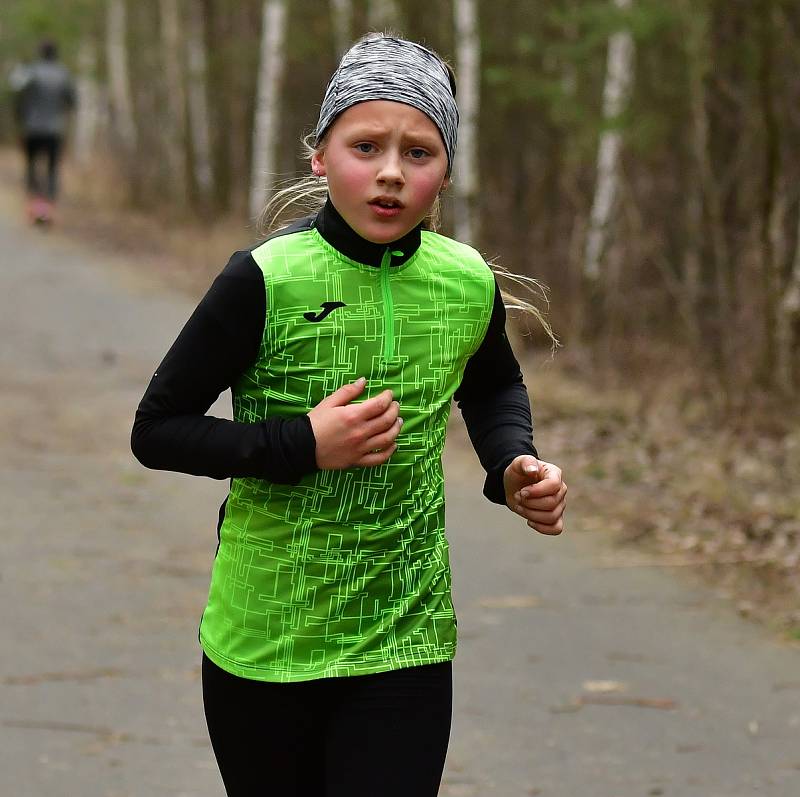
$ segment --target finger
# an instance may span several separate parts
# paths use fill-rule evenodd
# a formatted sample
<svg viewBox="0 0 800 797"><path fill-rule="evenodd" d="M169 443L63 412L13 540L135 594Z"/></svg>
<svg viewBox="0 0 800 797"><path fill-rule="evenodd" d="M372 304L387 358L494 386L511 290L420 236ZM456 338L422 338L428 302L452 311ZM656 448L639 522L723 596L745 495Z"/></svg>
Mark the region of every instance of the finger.
<svg viewBox="0 0 800 797"><path fill-rule="evenodd" d="M356 398L363 392L366 382L365 377L361 377L354 382L346 384L341 387L333 393L323 399L317 406L333 407L334 406L343 406L348 404Z"/></svg>
<svg viewBox="0 0 800 797"><path fill-rule="evenodd" d="M388 431L370 438L365 442L364 447L365 452L370 452L377 449L382 450L394 443L403 425L403 418L397 418Z"/></svg>
<svg viewBox="0 0 800 797"><path fill-rule="evenodd" d="M565 503L565 499L567 490L566 485L562 484L558 492L541 498L531 497L528 490L524 488L514 495L516 502L526 508L541 511L550 511L556 508L559 504Z"/></svg>
<svg viewBox="0 0 800 797"><path fill-rule="evenodd" d="M528 485L522 488L519 492L522 498L535 499L556 495L560 492L563 485L560 472L558 474L548 475L536 484Z"/></svg>
<svg viewBox="0 0 800 797"><path fill-rule="evenodd" d="M361 430L367 438L382 434L388 431L397 421L399 414L399 403L393 400L389 405L385 412L379 416L368 421Z"/></svg>
<svg viewBox="0 0 800 797"><path fill-rule="evenodd" d="M564 528L562 518L554 524L542 524L529 521L528 526L543 534L554 536L561 534Z"/></svg>
<svg viewBox="0 0 800 797"><path fill-rule="evenodd" d="M523 480L530 483L535 483L540 478L540 470L539 461L533 455L521 455L513 460L511 464L512 471Z"/></svg>
<svg viewBox="0 0 800 797"><path fill-rule="evenodd" d="M397 446L394 443L387 448L379 452L370 452L362 456L355 464L355 466L364 467L372 467L383 464L387 461L396 450Z"/></svg>
<svg viewBox="0 0 800 797"><path fill-rule="evenodd" d="M563 514L565 507L559 506L552 510L545 511L528 509L519 505L514 509L517 513L528 521L549 525L553 525L560 519Z"/></svg>
<svg viewBox="0 0 800 797"><path fill-rule="evenodd" d="M392 403L393 397L393 392L388 389L359 404L355 405L357 412L357 417L362 420L366 420L374 418L384 413Z"/></svg>

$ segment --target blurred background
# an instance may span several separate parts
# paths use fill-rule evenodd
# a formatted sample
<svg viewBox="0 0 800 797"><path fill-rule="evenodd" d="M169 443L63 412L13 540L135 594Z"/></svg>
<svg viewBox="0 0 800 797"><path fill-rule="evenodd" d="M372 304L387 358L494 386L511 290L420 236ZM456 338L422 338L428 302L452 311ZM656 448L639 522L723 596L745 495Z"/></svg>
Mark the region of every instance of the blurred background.
<svg viewBox="0 0 800 797"><path fill-rule="evenodd" d="M491 261L541 281L549 290L549 319L562 345L551 361L542 328L518 319L520 356L531 356L538 373L530 384L546 451L621 498L612 512L594 506L600 525L663 548L759 559L758 578L793 588L800 543L800 441L797 394L800 364L800 8L793 0L738 2L711 0L578 0L429 2L425 0L148 0L61 0L5 0L0 15L0 68L5 88L0 127L4 147L0 165L9 185L22 176L12 91L14 73L34 59L41 39L55 39L77 85L78 100L68 135L63 211L65 227L98 243L160 252L155 269L198 296L234 250L263 234L257 220L267 198L289 178L309 173L300 142L314 127L327 81L342 51L367 30L393 30L438 50L456 69L462 125L453 189L445 196L442 231L474 244Z"/></svg>
<svg viewBox="0 0 800 797"><path fill-rule="evenodd" d="M67 137L64 180L55 230L109 258L122 254L159 290L176 290L196 302L235 249L245 248L264 234L258 217L267 199L289 179L310 173L300 142L314 127L328 78L348 45L368 30L390 30L436 49L456 70L462 122L453 188L444 197L442 232L472 243L487 259L547 285L549 303L535 295L561 344L554 353L542 328L511 312L515 350L524 364L542 456L563 466L571 490L568 529L602 536L614 550L646 557L648 566L691 573L716 586L741 615L758 620L789 642L800 641L800 411L800 3L784 0L176 0L2 0L0 22L0 185L3 213L22 217L23 160L14 110L14 85L45 39L54 39L78 89ZM479 483L467 452L450 461ZM454 442L467 437L456 424Z"/></svg>

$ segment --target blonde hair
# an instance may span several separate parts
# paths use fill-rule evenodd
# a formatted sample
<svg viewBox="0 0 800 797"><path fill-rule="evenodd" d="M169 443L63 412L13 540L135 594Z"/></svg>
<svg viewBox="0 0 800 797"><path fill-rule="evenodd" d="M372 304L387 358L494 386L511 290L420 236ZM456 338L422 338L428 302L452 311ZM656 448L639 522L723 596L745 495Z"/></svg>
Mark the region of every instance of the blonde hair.
<svg viewBox="0 0 800 797"><path fill-rule="evenodd" d="M276 183L276 189L259 215L258 230L265 234L281 228L303 216L316 213L325 204L328 193L327 178L320 176L305 175L300 177L293 177ZM499 279L502 299L507 310L519 310L524 317L535 317L551 342L551 357L560 344L546 318L546 311L541 310L537 303L541 302L549 309L549 291L545 285L532 277L515 273L493 261L487 261L490 268ZM304 136L301 142L303 159L310 160L314 154L324 150L332 125L315 147L315 133ZM441 205L438 195L423 222L423 228L435 232L439 231L441 223ZM523 289L530 300L502 287L502 282L509 282ZM442 58L448 72L454 97L456 92L456 79L452 67ZM362 37L359 41L378 35L396 36L393 32L387 31L383 34L369 33ZM291 211L291 217L286 218L287 211Z"/></svg>

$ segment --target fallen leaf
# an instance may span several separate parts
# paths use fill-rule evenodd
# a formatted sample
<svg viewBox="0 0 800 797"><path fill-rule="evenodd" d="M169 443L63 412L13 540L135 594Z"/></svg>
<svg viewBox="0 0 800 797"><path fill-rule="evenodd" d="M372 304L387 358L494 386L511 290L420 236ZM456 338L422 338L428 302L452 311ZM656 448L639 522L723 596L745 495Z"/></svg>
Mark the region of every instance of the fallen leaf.
<svg viewBox="0 0 800 797"><path fill-rule="evenodd" d="M621 682L610 680L590 680L583 683L583 689L588 692L598 693L621 692L627 690L627 685Z"/></svg>
<svg viewBox="0 0 800 797"><path fill-rule="evenodd" d="M541 600L535 596L529 595L505 595L507 596L488 597L480 599L478 603L481 607L494 609L513 608L527 608L536 607L541 605Z"/></svg>

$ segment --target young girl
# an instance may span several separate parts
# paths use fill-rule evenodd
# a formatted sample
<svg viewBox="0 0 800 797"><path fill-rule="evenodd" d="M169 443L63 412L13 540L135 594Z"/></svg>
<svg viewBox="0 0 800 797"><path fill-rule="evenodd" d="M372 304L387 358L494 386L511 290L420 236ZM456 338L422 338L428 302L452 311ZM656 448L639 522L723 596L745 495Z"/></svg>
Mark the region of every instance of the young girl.
<svg viewBox="0 0 800 797"><path fill-rule="evenodd" d="M230 797L432 797L437 794L449 738L451 715L451 663L456 649L456 623L451 599L441 457L452 398L457 401L486 474L484 495L518 513L541 534L561 533L566 490L559 467L539 460L534 448L528 394L504 331L505 311L493 273L476 250L427 230L425 222L450 177L458 124L453 74L437 55L416 43L370 34L347 51L326 89L310 168L328 183L325 207L233 257L196 309L154 375L137 412L132 439L133 452L145 466L232 480L230 493L220 511L219 544L200 630L204 703L211 742ZM234 422L204 415L221 391L232 389Z"/></svg>

